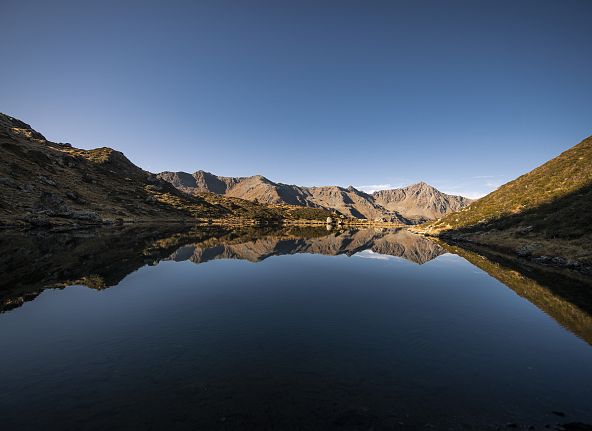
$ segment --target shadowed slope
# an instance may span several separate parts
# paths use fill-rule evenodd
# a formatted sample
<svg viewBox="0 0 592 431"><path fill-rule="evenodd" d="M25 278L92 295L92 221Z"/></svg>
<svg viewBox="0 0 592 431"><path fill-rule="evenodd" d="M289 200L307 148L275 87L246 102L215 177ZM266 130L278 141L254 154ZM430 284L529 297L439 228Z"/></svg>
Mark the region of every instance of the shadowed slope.
<svg viewBox="0 0 592 431"><path fill-rule="evenodd" d="M422 227L424 233L451 236L458 239L496 247L541 260L573 266L592 266L592 171L592 136L541 166L515 180L508 183L462 210Z"/></svg>

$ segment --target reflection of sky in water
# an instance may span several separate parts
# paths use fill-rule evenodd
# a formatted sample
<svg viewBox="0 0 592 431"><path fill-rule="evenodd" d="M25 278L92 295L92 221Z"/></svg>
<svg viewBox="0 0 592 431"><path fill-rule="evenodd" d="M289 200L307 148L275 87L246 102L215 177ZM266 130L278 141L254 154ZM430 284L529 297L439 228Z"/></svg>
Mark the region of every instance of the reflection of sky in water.
<svg viewBox="0 0 592 431"><path fill-rule="evenodd" d="M371 250L364 250L362 251L357 253L352 256L355 257L371 259L386 260L392 259L396 259L398 257L377 253Z"/></svg>

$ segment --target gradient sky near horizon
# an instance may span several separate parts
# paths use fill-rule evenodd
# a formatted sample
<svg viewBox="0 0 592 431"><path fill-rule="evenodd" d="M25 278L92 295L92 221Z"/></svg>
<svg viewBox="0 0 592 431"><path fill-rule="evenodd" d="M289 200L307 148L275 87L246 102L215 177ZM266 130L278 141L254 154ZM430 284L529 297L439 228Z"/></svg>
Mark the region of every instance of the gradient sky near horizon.
<svg viewBox="0 0 592 431"><path fill-rule="evenodd" d="M423 180L447 192L473 197L482 195L541 164L592 134L592 1L241 1L151 2L147 1L79 2L19 0L1 5L0 30L2 45L0 111L26 121L51 140L71 143L82 148L109 146L122 151L136 164L153 172L206 170L220 175L239 176L262 174L275 181L304 185L353 185L364 190L401 186Z"/></svg>

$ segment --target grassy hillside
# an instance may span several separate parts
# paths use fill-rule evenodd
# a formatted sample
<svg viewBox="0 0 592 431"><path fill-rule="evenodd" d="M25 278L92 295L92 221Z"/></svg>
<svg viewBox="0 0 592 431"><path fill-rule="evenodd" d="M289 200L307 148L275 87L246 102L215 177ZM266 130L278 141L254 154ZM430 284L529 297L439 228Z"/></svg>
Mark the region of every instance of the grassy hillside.
<svg viewBox="0 0 592 431"><path fill-rule="evenodd" d="M424 232L439 235L460 235L464 239L479 243L514 249L519 255L546 256L557 256L592 263L592 139L589 137L557 157L528 173L508 183L464 209L424 226Z"/></svg>
<svg viewBox="0 0 592 431"><path fill-rule="evenodd" d="M300 212L288 206L277 208L236 198L207 193L189 195L175 188L168 182L136 166L121 153L107 147L90 150L79 149L67 144L51 142L24 122L0 113L0 226L27 226L50 227L105 224L125 222L206 221L211 219L231 223L248 223L265 220L271 222L309 217L316 220L325 220L332 213L323 210Z"/></svg>

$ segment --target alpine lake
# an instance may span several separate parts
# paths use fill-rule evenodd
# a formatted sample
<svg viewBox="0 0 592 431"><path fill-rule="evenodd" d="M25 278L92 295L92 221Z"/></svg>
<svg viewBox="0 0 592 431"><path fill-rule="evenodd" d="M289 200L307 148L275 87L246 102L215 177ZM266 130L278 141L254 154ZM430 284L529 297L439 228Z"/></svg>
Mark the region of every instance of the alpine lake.
<svg viewBox="0 0 592 431"><path fill-rule="evenodd" d="M237 229L187 226L137 226L58 233L40 232L5 232L0 234L0 424L4 430L431 430L548 429L585 430L592 421L592 287L589 277L552 268L547 271L418 236L406 230L373 229L343 230L298 227Z"/></svg>

